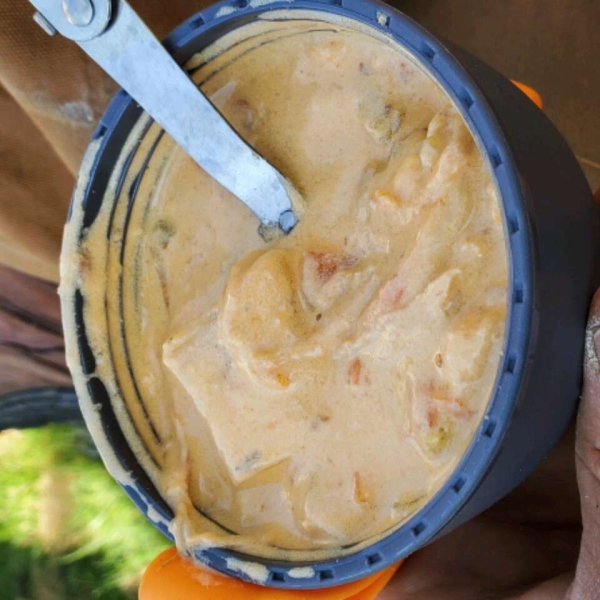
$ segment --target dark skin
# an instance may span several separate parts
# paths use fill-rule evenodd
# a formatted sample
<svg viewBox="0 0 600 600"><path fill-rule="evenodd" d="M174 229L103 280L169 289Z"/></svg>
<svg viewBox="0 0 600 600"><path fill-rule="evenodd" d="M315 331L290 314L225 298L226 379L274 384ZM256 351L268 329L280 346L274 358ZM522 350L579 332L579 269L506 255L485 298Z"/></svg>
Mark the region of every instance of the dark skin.
<svg viewBox="0 0 600 600"><path fill-rule="evenodd" d="M534 473L512 493L483 514L409 558L377 600L600 600L600 359L600 289L592 302L587 334L588 343L584 365L584 386L577 421Z"/></svg>

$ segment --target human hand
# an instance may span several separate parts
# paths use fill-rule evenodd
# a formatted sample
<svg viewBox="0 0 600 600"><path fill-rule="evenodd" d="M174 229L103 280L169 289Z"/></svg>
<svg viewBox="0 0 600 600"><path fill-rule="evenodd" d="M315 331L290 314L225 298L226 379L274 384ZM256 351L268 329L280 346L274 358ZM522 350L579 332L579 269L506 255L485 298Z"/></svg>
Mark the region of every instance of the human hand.
<svg viewBox="0 0 600 600"><path fill-rule="evenodd" d="M576 427L571 427L560 442L532 475L511 494L483 514L409 558L376 600L600 600L600 293L599 289L593 300L588 324L584 365L584 386Z"/></svg>

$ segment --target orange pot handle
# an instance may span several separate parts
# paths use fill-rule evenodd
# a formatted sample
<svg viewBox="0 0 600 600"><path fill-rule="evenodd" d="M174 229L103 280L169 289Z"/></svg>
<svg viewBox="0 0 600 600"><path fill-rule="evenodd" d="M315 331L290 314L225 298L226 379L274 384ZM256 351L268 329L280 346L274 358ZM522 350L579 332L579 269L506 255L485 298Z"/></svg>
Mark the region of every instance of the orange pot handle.
<svg viewBox="0 0 600 600"><path fill-rule="evenodd" d="M374 600L376 596L390 580L400 565L396 565L359 581L330 588L315 590L285 590L269 588L252 584L228 577L200 568L191 561L178 553L174 547L163 552L149 565L144 574L139 589L139 600Z"/></svg>
<svg viewBox="0 0 600 600"><path fill-rule="evenodd" d="M536 90L531 87L516 80L511 80L511 82L525 94L531 100L541 109L543 108L543 103L542 99L540 95Z"/></svg>
<svg viewBox="0 0 600 600"><path fill-rule="evenodd" d="M392 578L402 563L401 562L385 570L380 573L378 578L367 588L347 600L374 600L381 590L382 591Z"/></svg>

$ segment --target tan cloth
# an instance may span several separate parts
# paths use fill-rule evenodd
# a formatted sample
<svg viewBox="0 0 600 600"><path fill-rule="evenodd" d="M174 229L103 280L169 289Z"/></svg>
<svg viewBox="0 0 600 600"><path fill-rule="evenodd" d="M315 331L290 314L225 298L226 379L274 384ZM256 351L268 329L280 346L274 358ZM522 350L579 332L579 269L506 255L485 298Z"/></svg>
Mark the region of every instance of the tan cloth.
<svg viewBox="0 0 600 600"><path fill-rule="evenodd" d="M115 84L72 42L58 35L50 37L31 19L36 9L26 0L0 0L0 394L21 388L45 385L68 385L69 379L64 363L56 287L45 282L58 282L58 262L62 231L77 170L83 154L98 120L116 89ZM131 0L132 5L160 39L178 24L208 4L204 0Z"/></svg>
<svg viewBox="0 0 600 600"><path fill-rule="evenodd" d="M25 0L0 0L0 89L0 161L0 263L50 281L58 281L57 263L62 229L76 172L95 125L117 87L75 44L59 35L50 38L32 19L35 9ZM130 2L160 39L179 23L205 6L206 2L190 0L135 0Z"/></svg>

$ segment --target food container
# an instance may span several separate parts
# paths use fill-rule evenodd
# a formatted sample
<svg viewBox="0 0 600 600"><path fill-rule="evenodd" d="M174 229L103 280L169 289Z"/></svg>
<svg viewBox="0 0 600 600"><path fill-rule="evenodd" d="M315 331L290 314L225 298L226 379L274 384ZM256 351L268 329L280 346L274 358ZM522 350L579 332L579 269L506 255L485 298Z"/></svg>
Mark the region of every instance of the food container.
<svg viewBox="0 0 600 600"><path fill-rule="evenodd" d="M510 270L509 306L504 349L495 389L477 433L457 468L433 498L400 528L370 546L332 560L291 564L242 555L222 548L197 550L196 558L214 570L252 581L252 569L229 568L240 561L261 565L268 578L260 582L273 587L309 589L336 585L361 578L398 561L480 513L520 483L558 440L573 415L579 398L585 321L588 303L598 279L594 256L600 240L598 213L587 183L571 150L541 110L507 79L459 47L441 41L392 7L369 0L315 0L267 1L225 0L188 19L167 38L166 46L181 64L228 32L273 10L308 10L351 18L394 38L439 82L456 104L488 159L502 197ZM128 416L110 402L105 383L94 373L98 358L91 350L83 316L85 295L106 293L106 289L80 290L74 282L64 283L61 290L71 368L88 382L77 386L81 409L106 465L136 504L168 537L172 513L136 457ZM123 91L117 94L99 124L84 163L71 210L81 215L78 236L95 221L101 204L138 168L127 195L132 206L147 163L135 158L136 146L123 158L123 146L142 116L142 109ZM306 567L300 579L291 568ZM72 235L65 243L74 244Z"/></svg>

